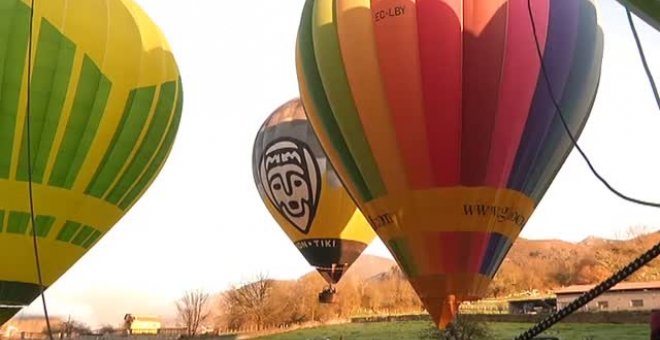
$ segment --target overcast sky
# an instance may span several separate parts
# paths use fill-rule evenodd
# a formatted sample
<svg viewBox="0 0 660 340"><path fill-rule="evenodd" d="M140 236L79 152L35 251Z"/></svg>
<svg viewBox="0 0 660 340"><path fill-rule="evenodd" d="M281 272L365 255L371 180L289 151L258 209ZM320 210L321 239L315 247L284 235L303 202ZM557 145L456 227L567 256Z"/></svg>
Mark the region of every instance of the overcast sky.
<svg viewBox="0 0 660 340"><path fill-rule="evenodd" d="M179 64L184 86L183 118L173 150L162 172L149 190L124 218L84 257L46 292L51 315L71 315L94 326L103 323L120 324L124 313L148 313L166 315L173 310L173 301L187 289L199 287L216 292L264 271L276 278L294 278L312 269L267 212L254 186L251 167L251 154L254 137L265 117L281 104L298 95L294 56L295 41L303 0L261 0L239 1L197 0L136 0L162 29L168 38ZM616 187L628 194L647 200L660 201L660 132L660 115L642 69L623 7L613 0L601 0L600 4L602 25L605 35L605 50L601 83L595 107L579 142L600 172ZM522 233L525 238L579 241L590 235L613 238L630 225L643 225L654 231L660 227L660 211L627 203L612 195L593 176L575 151L569 158ZM635 20L656 79L660 79L660 34L641 21ZM367 253L391 257L378 238L368 249ZM24 313L41 313L41 301L37 300Z"/></svg>

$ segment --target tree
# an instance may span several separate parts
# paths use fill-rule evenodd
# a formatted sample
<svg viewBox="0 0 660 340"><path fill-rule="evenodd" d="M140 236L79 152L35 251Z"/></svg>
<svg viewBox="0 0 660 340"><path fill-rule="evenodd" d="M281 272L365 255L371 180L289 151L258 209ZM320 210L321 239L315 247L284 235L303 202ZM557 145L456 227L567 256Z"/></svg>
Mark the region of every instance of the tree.
<svg viewBox="0 0 660 340"><path fill-rule="evenodd" d="M419 338L424 339L458 340L479 340L492 339L493 337L492 331L485 322L470 320L459 314L453 323L443 330L439 330L433 325L428 328L423 330L419 336Z"/></svg>
<svg viewBox="0 0 660 340"><path fill-rule="evenodd" d="M104 324L99 330L100 333L103 334L112 334L115 332L115 328L112 325L108 324Z"/></svg>
<svg viewBox="0 0 660 340"><path fill-rule="evenodd" d="M53 334L59 334L60 339L65 337L69 339L72 335L81 334L90 334L91 330L90 327L83 323L73 319L69 316L68 320L59 324L54 325L50 328ZM44 329L43 332L44 334L48 334L48 329Z"/></svg>
<svg viewBox="0 0 660 340"><path fill-rule="evenodd" d="M259 273L253 282L245 284L239 287L235 286L224 294L224 303L228 312L230 320L229 324L233 327L239 327L251 324L257 327L262 328L267 325L267 318L271 313L271 307L273 306L270 302L273 286L273 280L269 279L265 273Z"/></svg>
<svg viewBox="0 0 660 340"><path fill-rule="evenodd" d="M188 336L195 336L200 326L208 317L210 313L208 307L209 294L202 290L195 290L187 291L176 303L176 305L179 317L184 324Z"/></svg>

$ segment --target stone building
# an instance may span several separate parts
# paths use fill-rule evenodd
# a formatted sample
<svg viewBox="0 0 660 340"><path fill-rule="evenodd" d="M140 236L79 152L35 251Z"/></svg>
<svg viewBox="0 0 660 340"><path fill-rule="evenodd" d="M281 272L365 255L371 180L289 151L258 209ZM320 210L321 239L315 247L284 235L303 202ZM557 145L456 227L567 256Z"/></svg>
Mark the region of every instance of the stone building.
<svg viewBox="0 0 660 340"><path fill-rule="evenodd" d="M647 282L620 283L600 295L583 307L580 311L636 311L660 309L660 281ZM584 293L596 286L594 285L573 285L556 290L557 308L560 309L567 305Z"/></svg>

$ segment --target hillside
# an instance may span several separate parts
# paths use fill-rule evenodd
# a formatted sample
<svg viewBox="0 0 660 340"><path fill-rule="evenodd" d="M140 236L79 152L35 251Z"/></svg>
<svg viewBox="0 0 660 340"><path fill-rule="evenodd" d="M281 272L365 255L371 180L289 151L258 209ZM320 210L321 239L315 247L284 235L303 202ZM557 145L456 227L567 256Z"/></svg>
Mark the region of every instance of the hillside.
<svg viewBox="0 0 660 340"><path fill-rule="evenodd" d="M500 295L498 289L504 290L508 287L513 287L519 290L525 290L536 289L542 291L573 284L590 284L599 282L608 277L660 241L660 232L655 232L624 241L603 239L592 237L588 238L578 243L572 243L555 240L531 240L521 239L517 240L504 261L493 284L493 295ZM650 263L631 276L627 281L649 281L660 280L660 264L657 260Z"/></svg>
<svg viewBox="0 0 660 340"><path fill-rule="evenodd" d="M371 278L388 271L397 264L393 260L377 256L367 254L363 254L358 258L348 270L341 280L342 282L347 281L356 282L365 281ZM303 279L310 279L319 275L317 271L312 271L300 277Z"/></svg>
<svg viewBox="0 0 660 340"><path fill-rule="evenodd" d="M395 263L388 259L371 255L363 254L348 271L337 286L338 302L331 305L319 304L317 295L327 284L316 271L311 271L297 280L279 281L263 278L256 282L222 293L222 308L217 318L220 327L231 329L278 327L313 321L323 322L358 315L386 315L418 313L424 309L419 299ZM519 239L513 246L492 283L486 297L505 296L531 290L546 292L565 285L598 283L660 241L660 233L656 232L625 241L606 240L592 237L576 243L553 240L533 240ZM631 281L660 280L660 262L654 261L632 276Z"/></svg>
<svg viewBox="0 0 660 340"><path fill-rule="evenodd" d="M590 237L578 243L574 243L558 240L530 240L519 237L503 262L493 283L491 295L505 295L514 291L533 290L545 291L572 284L590 284L599 282L609 276L660 241L660 232L655 232L629 240L621 241ZM390 259L364 254L351 267L342 280L356 282L389 279L391 268L397 264ZM630 277L629 281L647 281L660 280L660 261L654 261ZM318 274L314 271L303 276L307 279L311 279Z"/></svg>

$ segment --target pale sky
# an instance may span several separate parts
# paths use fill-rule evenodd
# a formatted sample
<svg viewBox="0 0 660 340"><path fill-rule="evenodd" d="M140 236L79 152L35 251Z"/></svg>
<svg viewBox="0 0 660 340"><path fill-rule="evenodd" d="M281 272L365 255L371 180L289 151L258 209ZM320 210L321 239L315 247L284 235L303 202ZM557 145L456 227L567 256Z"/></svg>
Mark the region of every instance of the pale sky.
<svg viewBox="0 0 660 340"><path fill-rule="evenodd" d="M93 326L103 323L120 324L124 313L173 315L174 300L186 290L199 287L216 293L263 270L275 278L296 278L312 269L265 209L254 185L251 169L251 154L255 134L266 116L285 101L298 96L294 56L295 41L303 0L263 0L241 1L204 0L136 0L161 28L169 40L181 71L184 90L183 117L174 147L160 175L144 196L108 234L46 292L50 315L69 315ZM641 65L623 7L613 0L600 0L601 23L605 36L605 50L600 88L594 109L579 142L598 170L619 190L642 199L660 202L660 115ZM525 238L579 241L590 235L612 238L631 225L643 225L653 230L660 229L660 211L625 202L611 194L590 172L578 153L573 152L522 233ZM660 34L640 20L635 21L654 75L660 83ZM392 258L377 238L365 253ZM42 314L40 298L21 314Z"/></svg>

